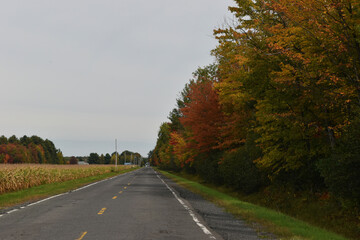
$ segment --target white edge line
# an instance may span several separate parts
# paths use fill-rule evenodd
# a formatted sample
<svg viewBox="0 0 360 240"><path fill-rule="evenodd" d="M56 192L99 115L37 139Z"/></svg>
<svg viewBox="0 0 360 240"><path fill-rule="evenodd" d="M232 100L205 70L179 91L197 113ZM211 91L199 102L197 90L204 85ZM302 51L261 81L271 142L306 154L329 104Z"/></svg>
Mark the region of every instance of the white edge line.
<svg viewBox="0 0 360 240"><path fill-rule="evenodd" d="M27 207L35 205L46 201L63 195L70 193L69 192L65 192L67 193L64 193L52 196L38 201L27 205Z"/></svg>
<svg viewBox="0 0 360 240"><path fill-rule="evenodd" d="M97 184L104 181L105 180L102 180L100 181L86 185L77 189L71 191L71 192L75 192L85 189L89 187Z"/></svg>
<svg viewBox="0 0 360 240"><path fill-rule="evenodd" d="M12 210L7 212L7 214L11 214L10 213L18 211L20 209L14 209Z"/></svg>
<svg viewBox="0 0 360 240"><path fill-rule="evenodd" d="M201 223L194 213L190 208L190 207L185 204L169 186L158 174L156 174L159 179L161 180L174 196L183 207L187 210L189 214L192 218L194 222L198 225L205 234L209 236L210 239L216 239L216 237Z"/></svg>

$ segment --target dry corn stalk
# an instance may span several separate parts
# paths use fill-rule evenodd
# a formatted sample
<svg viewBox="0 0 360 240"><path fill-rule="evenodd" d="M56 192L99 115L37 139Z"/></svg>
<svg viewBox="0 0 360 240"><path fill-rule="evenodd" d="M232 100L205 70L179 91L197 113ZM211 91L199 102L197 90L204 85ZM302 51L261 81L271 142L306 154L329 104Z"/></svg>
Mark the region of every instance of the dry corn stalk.
<svg viewBox="0 0 360 240"><path fill-rule="evenodd" d="M112 171L113 167L106 165L51 165L29 164L16 164L12 165L6 164L0 164L0 194L19 190L50 183L61 182L92 176L103 174ZM122 169L132 167L130 166L118 166Z"/></svg>

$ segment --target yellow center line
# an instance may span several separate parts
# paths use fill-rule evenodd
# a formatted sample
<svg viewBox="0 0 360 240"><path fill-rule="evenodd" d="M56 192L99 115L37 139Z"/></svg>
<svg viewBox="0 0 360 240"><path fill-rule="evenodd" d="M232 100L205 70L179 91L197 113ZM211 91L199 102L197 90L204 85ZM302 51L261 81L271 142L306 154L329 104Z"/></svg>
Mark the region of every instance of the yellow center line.
<svg viewBox="0 0 360 240"><path fill-rule="evenodd" d="M98 215L100 215L104 213L106 209L107 208L102 208L98 213Z"/></svg>
<svg viewBox="0 0 360 240"><path fill-rule="evenodd" d="M131 183L128 183L129 186Z"/></svg>
<svg viewBox="0 0 360 240"><path fill-rule="evenodd" d="M125 189L127 189L126 185L124 188Z"/></svg>
<svg viewBox="0 0 360 240"><path fill-rule="evenodd" d="M118 192L121 194L123 191Z"/></svg>
<svg viewBox="0 0 360 240"><path fill-rule="evenodd" d="M88 232L83 232L81 236L77 239L75 240L82 240L87 233Z"/></svg>
<svg viewBox="0 0 360 240"><path fill-rule="evenodd" d="M116 199L118 197L116 196L115 196L111 199Z"/></svg>

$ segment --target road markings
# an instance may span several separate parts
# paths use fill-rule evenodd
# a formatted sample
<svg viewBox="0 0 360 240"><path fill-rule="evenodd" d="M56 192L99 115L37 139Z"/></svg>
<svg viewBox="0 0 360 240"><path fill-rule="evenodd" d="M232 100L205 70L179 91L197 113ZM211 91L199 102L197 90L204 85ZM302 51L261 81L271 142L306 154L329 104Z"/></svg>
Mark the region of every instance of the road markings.
<svg viewBox="0 0 360 240"><path fill-rule="evenodd" d="M131 183L128 183L129 186Z"/></svg>
<svg viewBox="0 0 360 240"><path fill-rule="evenodd" d="M76 192L92 186L102 182L108 181L112 179L113 179L127 175L132 175L136 172L141 170L141 168L130 172L124 173L107 179L101 180L97 182L86 185L83 187L73 190L67 192L52 196L29 204L25 206L19 207L21 208L14 211L11 211L7 212L4 214L0 214L0 217L4 216L6 214L10 214L17 211L18 210L33 206L49 200L74 192ZM125 188L126 190L126 187Z"/></svg>
<svg viewBox="0 0 360 240"><path fill-rule="evenodd" d="M67 193L64 193L52 196L41 200L27 205L27 207L28 207L44 202L54 198L62 196L66 194L69 194L69 192L65 192Z"/></svg>
<svg viewBox="0 0 360 240"><path fill-rule="evenodd" d="M119 194L120 194L124 191L120 191Z"/></svg>
<svg viewBox="0 0 360 240"><path fill-rule="evenodd" d="M11 214L10 213L18 211L20 209L14 209L12 210L7 212L7 214Z"/></svg>
<svg viewBox="0 0 360 240"><path fill-rule="evenodd" d="M127 189L126 185L124 188L125 189Z"/></svg>
<svg viewBox="0 0 360 240"><path fill-rule="evenodd" d="M103 179L105 180L101 180L97 182L89 184L77 189L73 190L72 191L72 192L76 192L87 188L97 184L105 181L109 180L111 179Z"/></svg>
<svg viewBox="0 0 360 240"><path fill-rule="evenodd" d="M106 209L107 208L102 208L98 213L98 215L100 215L104 213Z"/></svg>
<svg viewBox="0 0 360 240"><path fill-rule="evenodd" d="M118 197L116 196L115 196L111 199L116 199Z"/></svg>
<svg viewBox="0 0 360 240"><path fill-rule="evenodd" d="M81 236L77 239L75 240L82 240L87 233L88 232L83 232Z"/></svg>
<svg viewBox="0 0 360 240"><path fill-rule="evenodd" d="M159 179L161 180L174 196L183 207L187 210L189 214L192 218L195 223L200 227L205 234L209 236L210 239L216 239L216 237L201 223L194 213L190 208L190 207L185 204L184 201L182 201L172 189L172 188L169 187L167 183L165 183L161 177L157 174L156 174Z"/></svg>

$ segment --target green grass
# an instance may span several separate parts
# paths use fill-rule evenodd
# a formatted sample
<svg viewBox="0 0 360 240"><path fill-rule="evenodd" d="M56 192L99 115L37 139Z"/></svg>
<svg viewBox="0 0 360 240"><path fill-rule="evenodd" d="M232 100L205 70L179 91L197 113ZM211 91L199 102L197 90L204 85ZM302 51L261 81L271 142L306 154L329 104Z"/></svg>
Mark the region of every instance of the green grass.
<svg viewBox="0 0 360 240"><path fill-rule="evenodd" d="M281 239L301 240L305 239L322 240L345 240L346 238L311 225L302 221L276 211L246 202L234 197L204 185L164 171L159 171L164 175L174 180L179 184L201 195L205 198L224 208L229 212L245 220L250 223L259 223L257 224L252 224L259 227L259 231L266 231L274 234Z"/></svg>
<svg viewBox="0 0 360 240"><path fill-rule="evenodd" d="M82 178L68 181L48 184L46 184L14 192L2 194L0 196L0 209L7 208L16 205L31 201L34 201L58 194L73 190L88 184L108 178L138 169L139 168L129 168L131 169L126 169L118 171L114 171L100 175Z"/></svg>

